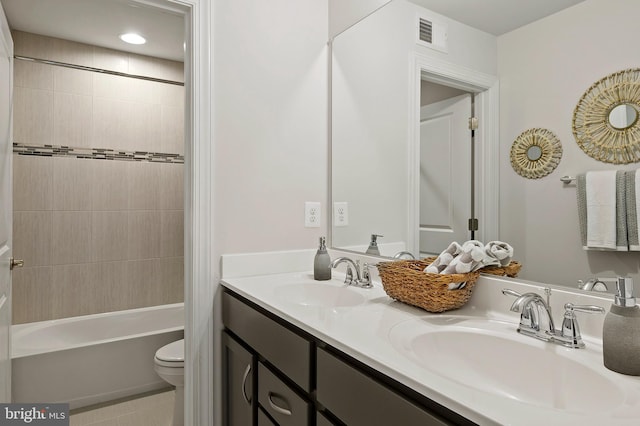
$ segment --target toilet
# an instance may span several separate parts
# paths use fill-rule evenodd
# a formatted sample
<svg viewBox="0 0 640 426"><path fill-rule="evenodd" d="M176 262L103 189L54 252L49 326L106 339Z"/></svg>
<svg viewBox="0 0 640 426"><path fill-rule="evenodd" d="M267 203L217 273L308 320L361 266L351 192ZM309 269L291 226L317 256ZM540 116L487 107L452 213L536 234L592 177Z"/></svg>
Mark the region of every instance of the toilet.
<svg viewBox="0 0 640 426"><path fill-rule="evenodd" d="M184 338L183 339L167 344L156 351L154 359L154 368L157 374L164 380L175 387L175 398L173 420L173 426L183 426L184 422Z"/></svg>

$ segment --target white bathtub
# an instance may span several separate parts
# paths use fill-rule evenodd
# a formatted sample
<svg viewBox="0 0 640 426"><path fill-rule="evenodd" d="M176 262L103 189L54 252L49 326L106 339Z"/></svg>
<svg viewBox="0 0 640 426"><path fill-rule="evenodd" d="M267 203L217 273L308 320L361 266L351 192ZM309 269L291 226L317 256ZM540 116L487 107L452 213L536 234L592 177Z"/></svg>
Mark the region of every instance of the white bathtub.
<svg viewBox="0 0 640 426"><path fill-rule="evenodd" d="M163 345L183 338L184 324L184 303L174 304L16 325L12 326L12 398L14 402L32 403L36 402L69 403L71 409L87 406L170 386L156 375L153 366L154 352Z"/></svg>

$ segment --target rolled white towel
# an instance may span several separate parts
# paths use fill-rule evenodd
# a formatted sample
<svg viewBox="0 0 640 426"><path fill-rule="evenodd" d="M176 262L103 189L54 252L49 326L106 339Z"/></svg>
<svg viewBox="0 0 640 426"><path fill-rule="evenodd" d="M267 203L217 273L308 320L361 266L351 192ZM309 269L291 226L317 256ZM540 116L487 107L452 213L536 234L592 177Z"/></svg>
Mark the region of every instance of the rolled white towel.
<svg viewBox="0 0 640 426"><path fill-rule="evenodd" d="M450 244L448 248L443 251L433 262L424 269L424 272L433 273L439 273L447 267L450 263L457 255L461 253L462 247L455 241Z"/></svg>
<svg viewBox="0 0 640 426"><path fill-rule="evenodd" d="M488 256L487 256L484 244L476 240L472 240L465 242L462 246L462 250L460 254L454 258L446 268L439 273L443 274L466 273L479 269Z"/></svg>
<svg viewBox="0 0 640 426"><path fill-rule="evenodd" d="M508 266L510 263L513 256L513 249L508 243L499 241L492 241L486 244L486 252L489 258L496 259L499 263L500 266ZM485 266L489 266L496 263L482 265ZM491 259L487 259L487 262L491 262Z"/></svg>

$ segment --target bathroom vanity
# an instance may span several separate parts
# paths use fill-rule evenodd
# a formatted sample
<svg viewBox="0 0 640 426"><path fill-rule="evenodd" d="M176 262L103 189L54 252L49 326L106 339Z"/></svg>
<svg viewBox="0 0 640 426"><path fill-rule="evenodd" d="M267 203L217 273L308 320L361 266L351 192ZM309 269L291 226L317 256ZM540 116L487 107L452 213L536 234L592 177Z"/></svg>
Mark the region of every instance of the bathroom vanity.
<svg viewBox="0 0 640 426"><path fill-rule="evenodd" d="M314 281L311 273L286 273L222 279L223 355L222 359L224 424L291 425L433 425L472 424L637 425L640 421L640 379L611 372L602 365L601 341L602 315L579 315L586 349L565 348L516 333L520 315L509 311L514 298L500 294L504 287L521 293L533 291L544 295L544 288L537 284L496 277L480 277L471 300L464 308L435 315L392 300L376 281L370 290L346 286L337 276L329 281ZM608 309L611 302L608 297L553 288L551 292L551 308L557 322L561 321L564 303L600 305Z"/></svg>

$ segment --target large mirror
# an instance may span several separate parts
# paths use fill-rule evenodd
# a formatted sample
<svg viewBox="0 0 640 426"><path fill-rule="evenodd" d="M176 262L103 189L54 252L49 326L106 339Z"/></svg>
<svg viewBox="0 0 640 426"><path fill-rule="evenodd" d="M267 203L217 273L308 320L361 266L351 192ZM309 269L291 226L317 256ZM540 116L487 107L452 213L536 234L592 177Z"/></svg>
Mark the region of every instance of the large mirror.
<svg viewBox="0 0 640 426"><path fill-rule="evenodd" d="M393 0L336 37L332 43L332 211L333 215L331 245L336 248L390 257L423 257L437 254L451 242L484 237L485 227L479 233L474 230L474 224L485 219L479 210L481 186L475 180L486 169L482 165L482 156L489 148L483 144L481 150L473 148L486 133L474 134L470 128L470 119L476 110L483 110L486 119L491 113L485 92L492 86L494 77L480 72L468 72L465 63L457 79L446 75L457 70L441 66L444 48L454 51L436 38L451 23L432 13L421 14L425 9L405 0ZM415 40L419 19L430 21L436 46L426 46ZM476 41L472 30L466 37L480 49L491 39Z"/></svg>

